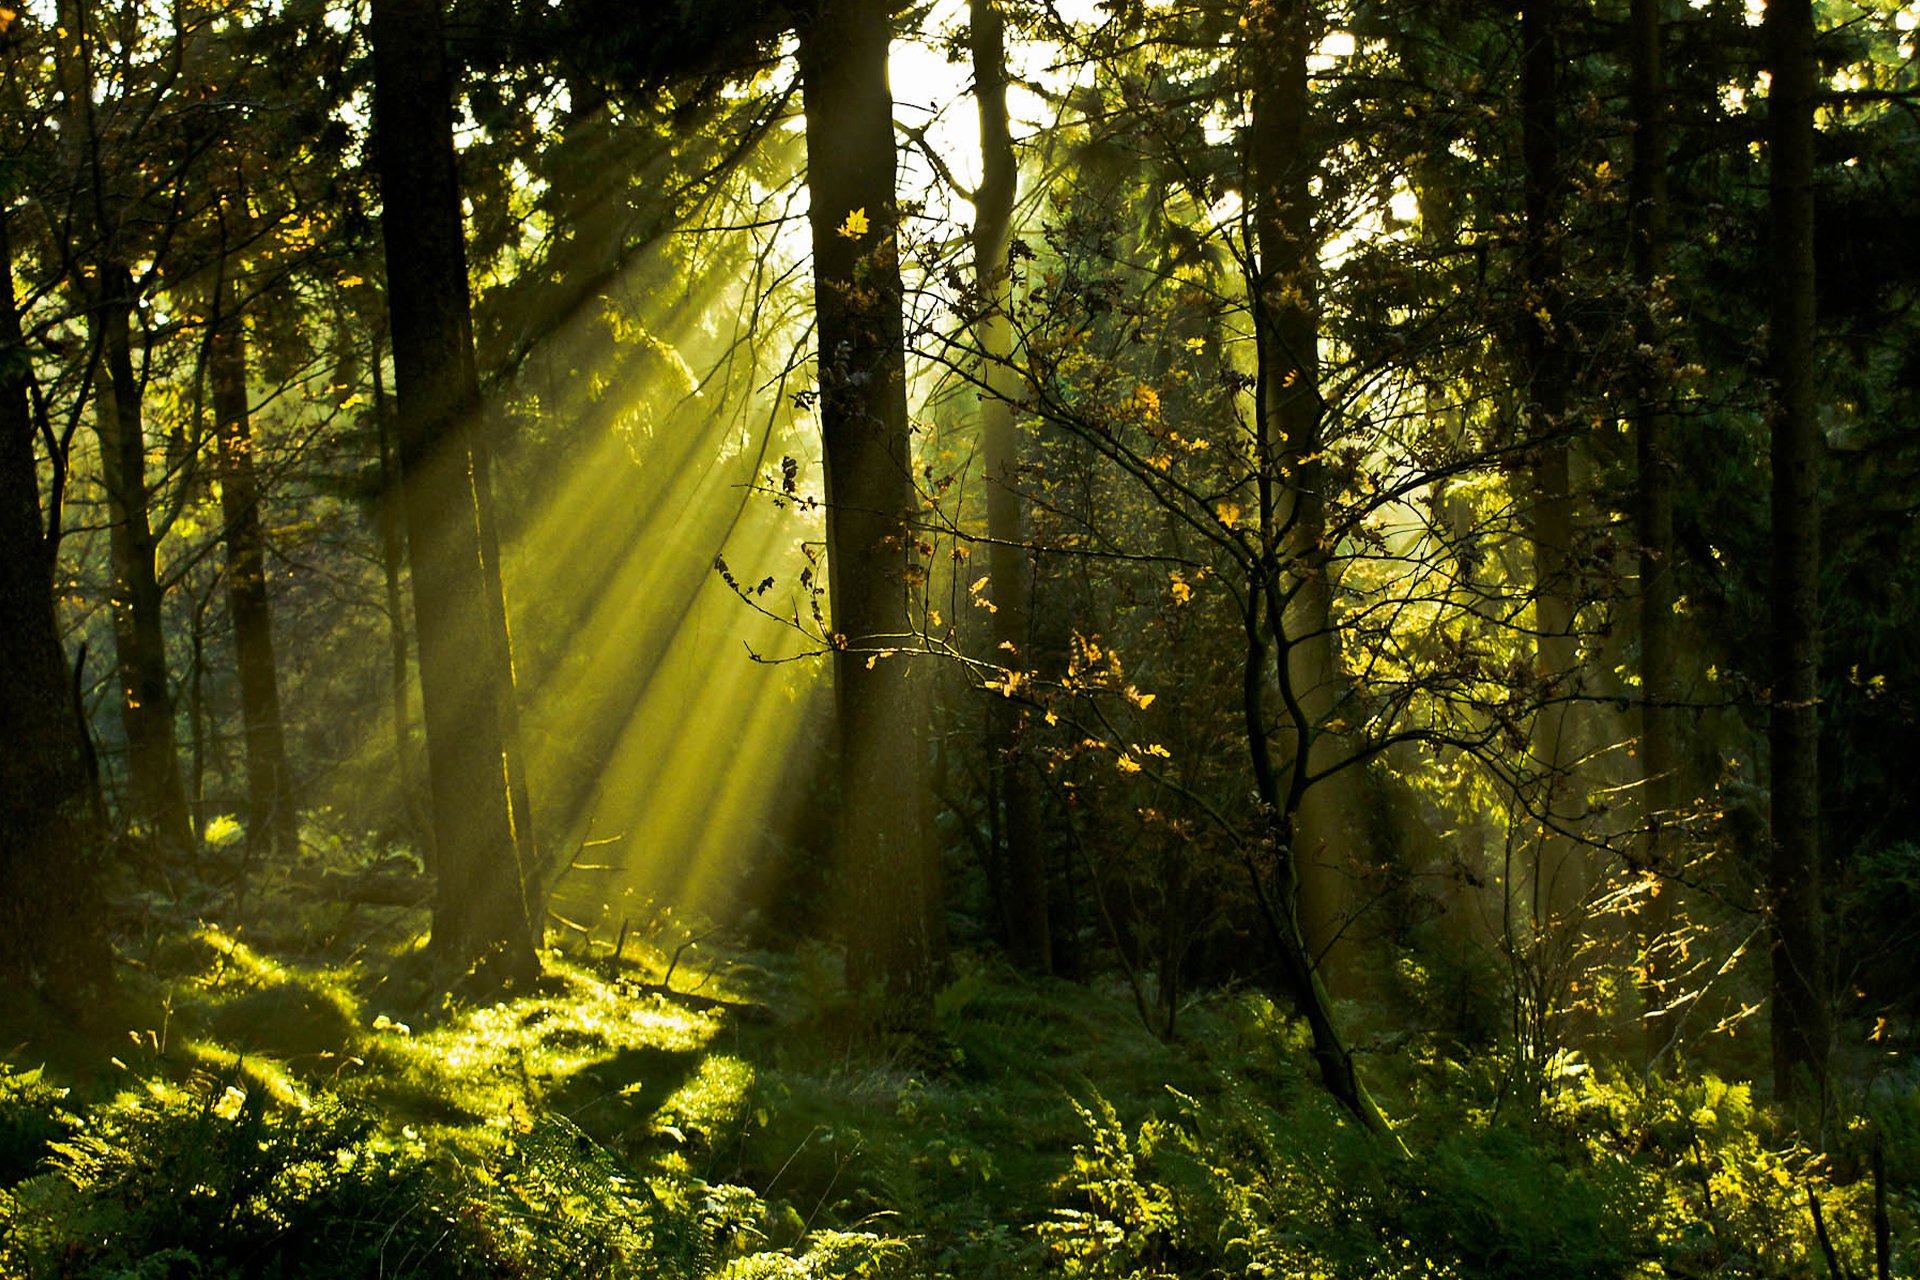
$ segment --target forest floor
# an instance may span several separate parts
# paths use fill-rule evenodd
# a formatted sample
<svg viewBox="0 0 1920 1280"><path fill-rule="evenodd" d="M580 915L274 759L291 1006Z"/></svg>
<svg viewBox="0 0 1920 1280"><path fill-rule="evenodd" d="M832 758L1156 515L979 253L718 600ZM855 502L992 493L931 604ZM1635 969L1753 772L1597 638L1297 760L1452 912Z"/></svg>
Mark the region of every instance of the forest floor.
<svg viewBox="0 0 1920 1280"><path fill-rule="evenodd" d="M1381 1037L1365 1061L1417 1158L1404 1162L1347 1123L1315 1086L1303 1037L1257 993L1214 991L1191 1002L1171 1045L1147 1033L1125 985L1028 979L991 960L962 955L926 1029L886 1035L844 989L830 949L746 950L672 931L550 952L535 990L473 1004L436 993L417 957L423 913L302 901L293 889L218 913L153 899L130 919L118 998L76 1023L0 1008L8 1067L0 1081L0 1275L131 1275L1190 1276L1233 1275L1873 1275L1873 1185L1862 1156L1815 1156L1777 1137L1745 1087L1702 1074L1647 1085L1566 1062L1545 1098L1521 1105L1500 1054L1450 1051L1409 1033ZM1912 1087L1882 1097L1871 1121L1889 1153L1890 1235L1910 1241L1920 1107ZM1830 1230L1823 1247L1811 1211L1818 1195Z"/></svg>

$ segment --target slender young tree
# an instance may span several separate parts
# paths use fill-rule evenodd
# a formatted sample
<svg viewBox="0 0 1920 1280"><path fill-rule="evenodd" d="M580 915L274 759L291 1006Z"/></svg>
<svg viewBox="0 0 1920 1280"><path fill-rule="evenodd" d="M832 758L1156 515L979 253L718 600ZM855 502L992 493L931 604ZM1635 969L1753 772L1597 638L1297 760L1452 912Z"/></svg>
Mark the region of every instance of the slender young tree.
<svg viewBox="0 0 1920 1280"><path fill-rule="evenodd" d="M1245 21L1244 78L1254 93L1248 162L1256 266L1249 281L1256 342L1257 386L1253 463L1261 529L1244 604L1247 647L1243 700L1257 794L1268 817L1271 873L1254 875L1256 892L1295 1005L1309 1024L1324 1085L1365 1127L1385 1136L1392 1131L1360 1078L1354 1059L1334 1019L1320 964L1321 947L1308 927L1302 902L1312 902L1317 927L1331 931L1325 881L1309 874L1303 832L1329 830L1323 822L1301 821L1316 771L1331 764L1336 751L1316 751L1339 686L1326 564L1321 433L1324 412L1319 385L1317 263L1311 183L1319 167L1313 144L1308 58L1313 46L1316 11L1310 0L1260 0ZM1265 698L1269 659L1281 699L1290 766L1283 777L1274 767Z"/></svg>
<svg viewBox="0 0 1920 1280"><path fill-rule="evenodd" d="M282 719L266 564L266 543L251 426L245 322L231 270L238 263L228 257L220 269L208 346L208 365L214 413L226 561L227 594L236 647L248 782L248 849L269 849L284 855L298 850L298 818ZM234 191L221 207L222 231L245 241L245 192Z"/></svg>
<svg viewBox="0 0 1920 1280"><path fill-rule="evenodd" d="M896 160L888 61L893 5L889 0L816 0L795 13L806 128L821 419L826 471L827 535L842 814L840 836L851 982L913 1006L927 999L945 948L938 871L932 835L924 679L917 656L918 600L925 582L905 385L905 356L895 183Z"/></svg>
<svg viewBox="0 0 1920 1280"><path fill-rule="evenodd" d="M121 199L107 170L112 157L96 118L93 61L96 43L88 7L77 0L62 0L56 11L64 38L55 40L57 69L64 101L62 128L72 203L66 222L74 238L69 254L82 268L75 288L85 312L97 387L94 424L100 447L102 483L108 499L112 606L122 725L127 739L134 815L163 844L182 850L192 847L194 839L179 758L163 619L163 590L158 575L158 539L151 520L141 382L134 363L131 326L135 288L118 211Z"/></svg>
<svg viewBox="0 0 1920 1280"><path fill-rule="evenodd" d="M1014 410L1019 394L1018 378L1009 363L1012 350L1010 255L1018 174L1007 105L1005 18L996 0L971 0L969 33L984 173L974 201L973 249L981 315L974 332L983 363L981 410L983 467L987 480L987 517L995 652L1014 669L1030 669L1030 566L1020 481L1020 450ZM1021 755L1021 711L1013 698L994 698L989 707L988 745L992 790L1000 809L1005 867L1004 886L1010 948L1018 963L1044 973L1053 967L1045 854L1033 781Z"/></svg>
<svg viewBox="0 0 1920 1280"><path fill-rule="evenodd" d="M1678 752L1672 703L1674 698L1673 472L1672 423L1660 352L1664 341L1659 313L1665 267L1668 210L1666 97L1661 0L1632 0L1629 19L1630 107L1633 129L1629 200L1630 254L1638 304L1634 324L1636 350L1631 391L1636 450L1641 702L1640 754L1646 837L1643 859L1647 870L1657 878L1672 870L1669 828ZM1665 1007L1663 934L1670 919L1671 886L1656 879L1653 898L1640 928L1644 957L1643 1018L1648 1063L1654 1061L1669 1039L1670 1026L1659 1011Z"/></svg>
<svg viewBox="0 0 1920 1280"><path fill-rule="evenodd" d="M1772 694L1770 718L1772 852L1768 887L1773 924L1772 1056L1775 1093L1784 1104L1816 1113L1824 1106L1829 1027L1820 855L1818 629L1821 511L1819 478L1822 449L1815 408L1814 101L1817 76L1812 0L1768 0L1763 24L1772 80L1768 101L1771 308L1768 355L1772 483Z"/></svg>
<svg viewBox="0 0 1920 1280"><path fill-rule="evenodd" d="M514 695L495 552L483 489L488 480L473 343L461 203L452 133L452 99L439 0L376 0L372 8L376 141L397 402L397 427L428 751L436 881L433 944L447 962L480 963L499 981L525 981L538 973L539 910L530 818L507 762L516 757L502 705Z"/></svg>

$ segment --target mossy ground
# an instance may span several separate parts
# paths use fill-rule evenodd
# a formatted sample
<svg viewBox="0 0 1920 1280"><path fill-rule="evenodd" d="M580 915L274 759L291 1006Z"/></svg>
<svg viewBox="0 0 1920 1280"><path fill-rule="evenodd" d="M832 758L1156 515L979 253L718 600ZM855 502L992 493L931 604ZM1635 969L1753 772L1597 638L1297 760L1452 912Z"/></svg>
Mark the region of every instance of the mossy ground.
<svg viewBox="0 0 1920 1280"><path fill-rule="evenodd" d="M1498 1053L1452 1057L1403 1034L1367 1059L1370 1074L1417 1155L1399 1162L1348 1124L1314 1086L1302 1036L1259 995L1219 991L1192 1001L1175 1044L1148 1035L1124 986L1031 979L980 955L960 955L928 1025L911 1035L875 1032L825 947L780 953L665 936L549 953L535 988L481 1003L441 995L404 913L315 907L290 895L257 897L242 919L148 918L113 999L78 1023L7 1009L12 1074L0 1121L0 1166L8 1186L0 1259L76 1258L61 1274L222 1274L219 1249L192 1250L198 1272L60 1235L116 1222L102 1188L132 1188L187 1135L255 1123L260 1151L380 1172L378 1185L235 1175L228 1216L257 1232L322 1231L325 1196L369 1212L451 1224L405 1252L415 1274L905 1274L935 1276L1324 1274L1329 1275L1819 1275L1825 1267L1807 1208L1821 1192L1839 1248L1858 1263L1870 1248L1868 1186L1843 1157L1816 1158L1781 1144L1745 1090L1705 1077L1652 1088L1575 1069L1525 1115L1507 1103ZM1912 1217L1912 1154L1899 1147L1891 1201L1902 1232ZM1895 1138L1916 1113L1911 1089L1883 1091ZM355 1116L313 1133L273 1116Z"/></svg>

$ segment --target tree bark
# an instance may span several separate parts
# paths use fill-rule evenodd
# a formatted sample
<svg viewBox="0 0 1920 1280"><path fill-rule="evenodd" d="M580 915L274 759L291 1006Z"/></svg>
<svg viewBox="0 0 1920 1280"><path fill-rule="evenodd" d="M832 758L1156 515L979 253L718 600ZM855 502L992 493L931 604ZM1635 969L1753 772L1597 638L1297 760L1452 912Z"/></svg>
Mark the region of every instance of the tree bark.
<svg viewBox="0 0 1920 1280"><path fill-rule="evenodd" d="M1668 1022L1661 1013L1667 1004L1664 936L1672 918L1670 819L1678 754L1674 712L1673 458L1659 306L1662 295L1668 221L1666 100L1661 0L1632 0L1630 15L1630 107L1634 130L1629 196L1630 253L1637 300L1632 398L1638 486L1636 519L1639 548L1641 671L1640 763L1646 840L1642 858L1655 895L1641 917L1643 1036L1646 1062L1651 1066L1670 1039Z"/></svg>
<svg viewBox="0 0 1920 1280"><path fill-rule="evenodd" d="M1312 105L1307 62L1312 46L1314 11L1308 0L1267 0L1250 11L1246 26L1245 79L1254 91L1248 161L1257 266L1250 283L1258 371L1254 458L1261 541L1248 583L1243 708L1256 789L1264 814L1265 848L1248 861L1252 884L1280 962L1286 991L1310 1029L1323 1084L1366 1128L1392 1139L1392 1129L1365 1087L1333 1014L1320 960L1337 926L1337 872L1302 850L1326 838L1338 814L1303 808L1312 790L1312 773L1334 761L1340 745L1328 727L1340 684L1324 544L1324 468L1318 465L1323 411L1318 380L1318 256L1312 221L1311 183L1319 164L1310 135ZM1265 695L1268 671L1275 675L1291 750L1285 776L1276 768ZM1283 578L1299 583L1289 602Z"/></svg>
<svg viewBox="0 0 1920 1280"><path fill-rule="evenodd" d="M0 212L0 396L0 673L0 719L8 736L0 757L0 981L43 992L65 1006L79 1008L110 980L109 953L98 919L100 868L107 840L101 800L60 643L54 601L54 561L43 521L35 449L35 422L29 400L30 359L23 345L12 273L12 252L5 208Z"/></svg>
<svg viewBox="0 0 1920 1280"><path fill-rule="evenodd" d="M1531 728L1530 765L1542 782L1538 800L1541 829L1526 891L1527 937L1512 940L1542 977L1550 978L1565 960L1576 914L1589 885L1590 869L1579 847L1562 832L1582 819L1585 807L1577 774L1579 718L1571 710L1581 684L1574 630L1580 593L1574 581L1574 518L1571 486L1570 375L1562 241L1567 183L1561 153L1560 0L1528 0L1521 13L1521 92L1524 205L1521 329L1526 429L1534 454L1531 523L1537 712ZM1524 1035L1536 1057L1547 1052L1552 1017L1560 1004L1555 986L1542 983L1525 1020Z"/></svg>
<svg viewBox="0 0 1920 1280"><path fill-rule="evenodd" d="M981 401L983 471L986 477L994 658L1016 672L1032 672L1034 660L1029 643L1030 567L1020 482L1020 447L1014 412L1020 384L1009 363L1012 351L1010 250L1018 173L1009 124L1004 17L994 0L970 0L970 34L975 94L980 122L983 175L976 197L973 245L981 317L974 330L983 363ZM1051 934L1045 854L1033 781L1022 757L1020 704L1010 697L993 697L989 708L988 751L995 793L1004 811L1005 884L1010 950L1016 962L1039 973L1052 971Z"/></svg>
<svg viewBox="0 0 1920 1280"><path fill-rule="evenodd" d="M926 691L916 655L924 580L906 396L902 295L898 255L892 103L887 71L892 5L886 0L818 0L796 15L805 111L822 427L826 473L828 557L838 726L849 980L857 987L880 986L890 1000L917 1007L928 999L945 948L938 870L932 832L925 733Z"/></svg>
<svg viewBox="0 0 1920 1280"><path fill-rule="evenodd" d="M371 374L380 484L376 516L381 548L385 609L388 625L388 684L391 724L394 740L396 810L407 834L432 869L428 822L421 811L421 793L416 781L409 686L409 643L405 599L405 510L392 408L385 387L383 344L377 338L372 351Z"/></svg>
<svg viewBox="0 0 1920 1280"><path fill-rule="evenodd" d="M100 345L106 384L96 398L94 423L101 452L102 482L108 498L110 558L113 574L111 597L117 663L121 686L120 715L128 746L134 818L165 846L183 852L195 845L179 755L163 618L163 591L158 578L158 539L151 526L141 388L133 366L130 334L131 276L124 264L103 263L92 299L91 329Z"/></svg>
<svg viewBox="0 0 1920 1280"><path fill-rule="evenodd" d="M1814 102L1817 75L1811 0L1768 0L1764 22L1771 76L1768 110L1772 301L1768 360L1773 389L1770 417L1772 480L1772 702L1770 718L1772 852L1769 882L1773 928L1772 1054L1775 1094L1788 1108L1823 1109L1830 1033L1823 920L1818 759L1818 625L1821 516L1819 474L1823 447L1814 400L1815 287L1813 234Z"/></svg>
<svg viewBox="0 0 1920 1280"><path fill-rule="evenodd" d="M157 540L150 523L141 387L133 365L130 326L134 302L132 275L120 253L120 233L103 166L103 144L94 122L91 23L79 0L60 0L56 18L69 37L56 41L56 69L64 98L63 147L73 179L75 260L86 265L77 291L88 314L88 331L102 385L95 398L95 425L110 519L111 603L132 796L130 817L163 845L182 852L194 848L194 839L179 761L163 626L163 593L157 577Z"/></svg>
<svg viewBox="0 0 1920 1280"><path fill-rule="evenodd" d="M217 444L222 516L225 528L227 595L236 648L248 783L248 850L270 849L283 856L298 852L298 818L282 720L266 565L266 544L251 433L244 318L237 309L233 282L224 278L216 285L219 290L208 355Z"/></svg>
<svg viewBox="0 0 1920 1280"><path fill-rule="evenodd" d="M432 803L436 886L432 939L444 960L458 965L479 964L498 981L529 981L538 971L539 908L528 896L535 870L529 815L515 804L502 706L512 695L512 667L499 620L504 617L480 491L487 474L451 116L452 97L438 0L374 0L371 27L375 67L374 106L398 414L397 433L406 512Z"/></svg>

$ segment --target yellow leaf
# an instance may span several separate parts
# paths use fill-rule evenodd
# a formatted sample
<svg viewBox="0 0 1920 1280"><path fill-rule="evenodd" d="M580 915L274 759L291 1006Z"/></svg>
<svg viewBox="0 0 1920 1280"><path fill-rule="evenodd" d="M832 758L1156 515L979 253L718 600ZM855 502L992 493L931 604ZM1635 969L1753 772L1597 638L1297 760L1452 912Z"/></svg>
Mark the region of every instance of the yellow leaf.
<svg viewBox="0 0 1920 1280"><path fill-rule="evenodd" d="M1128 754L1123 753L1117 758L1116 766L1120 772L1127 774L1136 773L1141 771L1142 766Z"/></svg>
<svg viewBox="0 0 1920 1280"><path fill-rule="evenodd" d="M1223 501L1216 506L1216 514L1221 523L1229 529L1235 528L1240 520L1242 512L1241 506L1236 503Z"/></svg>
<svg viewBox="0 0 1920 1280"><path fill-rule="evenodd" d="M870 223L864 207L849 212L844 222L838 229L837 234L846 238L856 238L867 234L870 229Z"/></svg>

